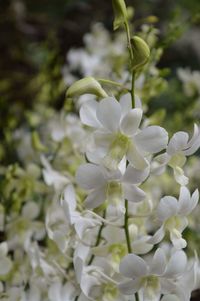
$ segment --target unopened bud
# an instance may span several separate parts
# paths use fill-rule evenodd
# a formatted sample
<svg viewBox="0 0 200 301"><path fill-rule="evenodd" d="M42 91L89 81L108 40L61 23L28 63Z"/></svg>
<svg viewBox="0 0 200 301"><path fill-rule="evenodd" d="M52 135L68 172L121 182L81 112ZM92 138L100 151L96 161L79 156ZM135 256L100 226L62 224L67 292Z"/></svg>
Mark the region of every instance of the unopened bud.
<svg viewBox="0 0 200 301"><path fill-rule="evenodd" d="M114 17L113 28L114 30L118 29L121 25L127 22L128 17L127 12L126 5L124 1L125 0L112 0L112 2L114 13L115 19Z"/></svg>
<svg viewBox="0 0 200 301"><path fill-rule="evenodd" d="M141 38L137 36L133 36L135 37L131 38L131 43L133 55L132 66L133 70L136 70L140 68L145 65L148 61L150 56L150 50L148 46L145 41Z"/></svg>
<svg viewBox="0 0 200 301"><path fill-rule="evenodd" d="M70 87L67 91L66 96L68 97L79 96L83 94L93 94L99 97L104 98L108 96L99 83L99 82L92 77L86 77L82 79L77 81L73 84Z"/></svg>
<svg viewBox="0 0 200 301"><path fill-rule="evenodd" d="M33 148L37 151L41 151L42 152L46 151L46 148L41 142L38 134L35 130L32 134L32 144Z"/></svg>

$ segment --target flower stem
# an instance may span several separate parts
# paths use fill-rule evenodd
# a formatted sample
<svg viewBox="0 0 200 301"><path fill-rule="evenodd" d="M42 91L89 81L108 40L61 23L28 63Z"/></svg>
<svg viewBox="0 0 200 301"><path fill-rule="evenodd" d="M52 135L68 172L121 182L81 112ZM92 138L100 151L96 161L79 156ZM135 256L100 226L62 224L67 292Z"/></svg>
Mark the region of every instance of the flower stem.
<svg viewBox="0 0 200 301"><path fill-rule="evenodd" d="M127 245L128 253L132 253L132 249L131 245L129 232L128 225L128 202L129 201L125 200L125 207L126 211L125 209L124 222L124 227L126 239ZM139 301L139 296L137 292L135 294L135 301Z"/></svg>
<svg viewBox="0 0 200 301"><path fill-rule="evenodd" d="M132 106L133 109L135 106L135 92L134 94L135 86L135 73L133 70L132 75L132 79L131 92Z"/></svg>
<svg viewBox="0 0 200 301"><path fill-rule="evenodd" d="M132 253L132 250L131 245L129 232L128 225L128 202L129 201L125 200L125 207L126 211L125 209L124 222L124 227L126 239L127 245L128 253Z"/></svg>
<svg viewBox="0 0 200 301"><path fill-rule="evenodd" d="M139 301L139 296L137 292L135 294L135 301Z"/></svg>
<svg viewBox="0 0 200 301"><path fill-rule="evenodd" d="M104 227L104 223L102 223L99 229L95 245L95 247L99 245L101 238L101 234ZM91 265L95 257L94 253L90 258L88 264L89 265ZM104 210L103 215L104 220L106 216L106 210Z"/></svg>

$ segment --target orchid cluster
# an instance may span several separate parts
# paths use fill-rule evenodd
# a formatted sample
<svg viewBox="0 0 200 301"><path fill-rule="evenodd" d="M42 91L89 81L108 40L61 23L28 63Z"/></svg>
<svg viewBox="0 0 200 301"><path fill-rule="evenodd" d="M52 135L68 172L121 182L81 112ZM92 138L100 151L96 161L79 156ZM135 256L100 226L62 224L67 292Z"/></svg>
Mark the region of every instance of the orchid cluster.
<svg viewBox="0 0 200 301"><path fill-rule="evenodd" d="M41 111L36 119L40 119L38 130L30 134L26 129L18 130L15 134L15 139L22 137L18 146L18 154L23 165L15 164L6 169L0 169L0 174L5 176L2 187L2 202L0 211L0 300L5 301L177 301L189 301L194 290L200 288L200 271L197 250L191 248L186 231L199 226L194 222L195 214L191 215L194 210L198 213L199 192L195 185L198 180L191 185L191 180L195 177L199 167L199 160L197 156L191 166L186 164L188 157L194 154L200 147L200 128L196 123L192 134L184 131L179 131L171 135L159 124L153 123L153 118L145 116L145 106L142 97L150 74L158 79L159 73L150 54L155 55L152 31L145 36L145 26L139 36L130 36L129 13L123 0L112 0L115 14L114 29L124 26L126 34L120 41L127 39L129 53L122 65L123 72L113 72L100 63L118 48L99 25L94 28L96 34L103 34L103 39L97 39L91 35L86 35L86 41L90 51L94 51L100 56L88 56L82 49L78 54L82 59L77 62L77 52L68 54L73 64L87 77L73 83L67 91L67 100L78 101L79 114L70 112L59 114L49 110L46 118ZM116 54L116 61L125 49L125 45L121 44L121 52ZM124 65L130 56L130 70ZM108 48L101 47L101 41L108 44ZM98 79L106 74L109 79ZM139 86L142 77L144 85ZM103 74L97 75L100 69Z"/></svg>

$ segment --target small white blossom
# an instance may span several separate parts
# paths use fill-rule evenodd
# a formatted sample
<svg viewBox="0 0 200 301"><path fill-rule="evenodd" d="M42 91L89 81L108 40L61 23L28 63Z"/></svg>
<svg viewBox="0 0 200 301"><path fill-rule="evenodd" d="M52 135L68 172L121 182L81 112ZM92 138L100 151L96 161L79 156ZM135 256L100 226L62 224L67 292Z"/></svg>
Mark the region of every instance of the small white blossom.
<svg viewBox="0 0 200 301"><path fill-rule="evenodd" d="M122 260L120 264L120 273L129 279L119 284L119 288L122 293L126 295L131 295L137 292L139 292L142 297L142 300L149 301L155 301L159 300L161 294L169 294L174 288L174 281L183 274L186 268L187 261L187 257L183 251L177 251L167 260L165 253L160 247L155 253L153 257L150 262L146 261L140 257L134 254L129 254L125 256Z"/></svg>
<svg viewBox="0 0 200 301"><path fill-rule="evenodd" d="M161 227L158 229L149 242L154 243L154 244L160 242L164 237L167 230L170 234L170 239L174 246L179 249L181 248L185 248L187 244L185 240L182 238L182 234L183 230L187 227L188 223L186 216L190 214L197 204L199 199L199 193L197 189L191 196L189 190L185 187L181 187L180 191L179 200L175 198L170 196L166 196L162 198L159 204L158 203L157 214L158 220L162 223Z"/></svg>
<svg viewBox="0 0 200 301"><path fill-rule="evenodd" d="M142 182L146 179L149 173L149 168L142 170L138 170L129 165L123 175L120 170L110 171L103 167L95 164L88 163L80 166L77 172L76 178L79 185L84 189L89 190L89 194L86 199L85 203L88 208L95 208L102 204L106 200L117 206L122 206L121 201L125 199L131 202L139 202L144 199L145 193L136 185Z"/></svg>

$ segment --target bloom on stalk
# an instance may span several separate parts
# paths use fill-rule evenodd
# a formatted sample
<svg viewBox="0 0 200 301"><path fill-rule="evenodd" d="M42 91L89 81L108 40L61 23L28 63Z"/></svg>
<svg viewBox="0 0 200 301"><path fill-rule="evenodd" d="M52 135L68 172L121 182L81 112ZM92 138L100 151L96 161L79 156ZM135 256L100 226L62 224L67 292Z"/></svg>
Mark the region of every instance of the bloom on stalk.
<svg viewBox="0 0 200 301"><path fill-rule="evenodd" d="M143 169L148 166L147 155L159 152L167 146L168 138L167 132L162 128L158 126L150 126L140 130L139 128L142 118L143 111L139 108L132 109L131 98L129 94L126 95L122 96L119 102L114 97L109 97L102 100L99 103L93 100L87 102L81 107L80 114L81 121L85 124L96 129L94 136L96 150L92 152L87 152L87 156L89 160L95 163L103 163L108 169L117 169L118 165L125 155L129 161L136 169Z"/></svg>
<svg viewBox="0 0 200 301"><path fill-rule="evenodd" d="M170 196L166 196L162 198L158 206L157 211L157 216L159 220L162 224L161 226L149 241L154 244L159 243L164 237L166 232L169 231L171 241L175 248L180 249L186 247L187 243L182 237L183 230L187 227L188 223L186 216L190 214L197 204L199 199L199 193L197 189L194 192L191 197L189 190L185 187L181 187L180 191L179 200L175 198Z"/></svg>
<svg viewBox="0 0 200 301"><path fill-rule="evenodd" d="M131 295L137 292L142 296L142 300L149 301L155 301L159 300L161 294L169 294L175 290L175 286L174 282L183 274L186 269L187 263L187 257L183 251L177 251L173 254L171 256L167 262L167 258L163 249L159 248L149 262L134 254L129 254L124 257L121 262L119 267L120 273L130 279L124 281L119 284L119 288L122 293L126 295Z"/></svg>
<svg viewBox="0 0 200 301"><path fill-rule="evenodd" d="M187 132L180 131L174 134L170 140L166 150L166 153L160 155L155 158L153 169L157 174L159 174L165 171L165 168L167 164L171 167L173 168L175 179L179 184L184 186L188 184L188 179L184 174L182 167L183 167L186 161L186 157L193 154L197 151L200 146L200 130L196 124L194 126L194 132L192 137L189 141L189 136Z"/></svg>
<svg viewBox="0 0 200 301"><path fill-rule="evenodd" d="M86 199L85 203L88 208L95 208L102 204L106 200L117 206L122 206L121 203L122 200L126 199L131 202L140 202L145 196L145 192L135 185L142 182L146 179L149 174L149 168L142 170L138 170L133 167L129 164L123 175L120 170L112 171L107 170L105 167L97 165L91 163L87 163L80 166L77 172L76 178L79 185L84 189L89 190L89 194Z"/></svg>

